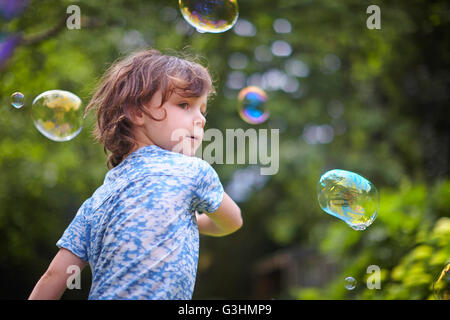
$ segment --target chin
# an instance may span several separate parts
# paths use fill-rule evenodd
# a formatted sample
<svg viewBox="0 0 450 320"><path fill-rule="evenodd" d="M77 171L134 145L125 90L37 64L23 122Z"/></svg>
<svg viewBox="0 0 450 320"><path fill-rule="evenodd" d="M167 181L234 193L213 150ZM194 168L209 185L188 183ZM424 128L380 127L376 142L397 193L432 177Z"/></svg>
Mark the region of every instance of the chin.
<svg viewBox="0 0 450 320"><path fill-rule="evenodd" d="M192 149L184 150L182 151L184 152L180 152L183 154L187 156L191 156L189 157L195 156L196 150L197 149L190 148Z"/></svg>
<svg viewBox="0 0 450 320"><path fill-rule="evenodd" d="M192 141L186 139L182 141L177 143L176 145L172 146L171 151L174 152L182 154L188 156L195 156L195 154L197 150L200 146L201 144L201 140L200 143L197 141Z"/></svg>

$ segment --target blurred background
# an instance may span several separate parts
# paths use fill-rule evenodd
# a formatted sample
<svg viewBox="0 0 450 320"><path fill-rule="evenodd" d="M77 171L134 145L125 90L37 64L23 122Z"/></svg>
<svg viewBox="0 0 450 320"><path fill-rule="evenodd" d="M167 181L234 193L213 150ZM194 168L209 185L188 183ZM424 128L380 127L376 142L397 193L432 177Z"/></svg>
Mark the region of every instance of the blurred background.
<svg viewBox="0 0 450 320"><path fill-rule="evenodd" d="M74 92L87 105L101 76L112 62L136 50L153 47L170 54L174 52L200 55L214 77L217 93L210 102L206 128L280 129L280 166L276 176L259 176L259 165L213 164L225 188L242 209L244 225L237 233L221 238L201 236L199 266L193 299L435 299L431 286L450 259L449 100L450 68L450 4L446 1L279 0L239 0L239 19L232 29L220 34L199 33L183 19L176 0L120 0L112 1L0 0L0 158L0 299L26 299L58 250L55 244L83 202L102 184L107 168L102 146L95 142L91 134L95 121L94 114L89 115L80 134L68 142L55 142L43 136L34 126L30 114L33 99L45 90L60 89ZM336 168L353 171L370 180L380 192L380 211L372 225L364 231L356 231L319 208L316 187L321 174ZM259 125L250 125L241 119L237 111L237 93L248 85L259 85L268 95L269 120ZM81 290L67 290L62 299L86 299L90 288L91 272L88 266L81 274ZM366 8L374 3L381 8L381 29L368 29ZM77 4L81 14L81 29L69 29L67 8ZM366 283L372 274L366 270L371 265L380 266L381 289L369 289ZM10 95L18 91L24 94L24 107L17 109L11 106ZM345 289L345 277L352 277L358 282L353 290Z"/></svg>

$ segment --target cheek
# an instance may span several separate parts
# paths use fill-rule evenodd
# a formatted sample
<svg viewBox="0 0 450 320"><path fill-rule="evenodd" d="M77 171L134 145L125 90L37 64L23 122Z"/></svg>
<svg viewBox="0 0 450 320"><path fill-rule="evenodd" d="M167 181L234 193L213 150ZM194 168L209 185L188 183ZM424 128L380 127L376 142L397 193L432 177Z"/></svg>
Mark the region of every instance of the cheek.
<svg viewBox="0 0 450 320"><path fill-rule="evenodd" d="M186 115L182 109L176 110L178 109L173 109L175 110L169 110L167 113L166 123L171 130L172 131L178 129L187 128L187 122Z"/></svg>
<svg viewBox="0 0 450 320"><path fill-rule="evenodd" d="M184 129L185 127L180 119L182 119L182 114L176 110L168 110L165 120L160 122L159 130L160 130L159 134L161 134L172 144L179 143L188 132Z"/></svg>

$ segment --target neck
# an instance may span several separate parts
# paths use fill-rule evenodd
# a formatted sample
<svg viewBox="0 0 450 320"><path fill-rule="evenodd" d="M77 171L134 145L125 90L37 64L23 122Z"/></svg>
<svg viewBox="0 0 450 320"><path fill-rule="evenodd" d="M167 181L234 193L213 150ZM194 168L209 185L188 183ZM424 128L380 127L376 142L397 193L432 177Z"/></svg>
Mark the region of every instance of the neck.
<svg viewBox="0 0 450 320"><path fill-rule="evenodd" d="M141 130L136 130L133 132L135 139L135 143L133 147L131 148L130 152L125 155L124 158L128 156L128 155L141 148L150 145L155 145L155 144L148 136L141 132Z"/></svg>

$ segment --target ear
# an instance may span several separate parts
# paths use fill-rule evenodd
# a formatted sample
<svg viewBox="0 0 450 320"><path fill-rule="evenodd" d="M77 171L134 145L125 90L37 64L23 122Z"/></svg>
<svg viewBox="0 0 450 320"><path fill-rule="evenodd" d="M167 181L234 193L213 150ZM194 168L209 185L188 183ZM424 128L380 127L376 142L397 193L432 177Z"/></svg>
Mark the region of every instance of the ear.
<svg viewBox="0 0 450 320"><path fill-rule="evenodd" d="M144 116L142 112L136 107L127 106L123 108L125 116L134 124L138 126L140 126L144 124Z"/></svg>

